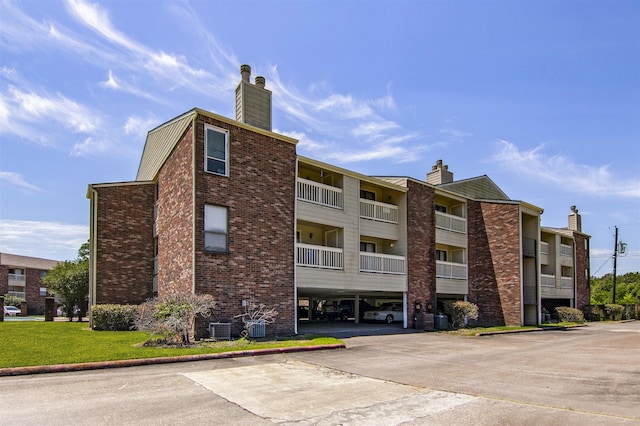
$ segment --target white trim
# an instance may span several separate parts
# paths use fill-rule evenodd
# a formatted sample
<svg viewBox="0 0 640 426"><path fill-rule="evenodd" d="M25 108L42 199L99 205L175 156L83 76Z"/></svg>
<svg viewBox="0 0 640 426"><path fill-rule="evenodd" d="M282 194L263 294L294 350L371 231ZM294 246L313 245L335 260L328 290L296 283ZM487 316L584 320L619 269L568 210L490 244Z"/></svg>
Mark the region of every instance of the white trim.
<svg viewBox="0 0 640 426"><path fill-rule="evenodd" d="M230 145L229 140L230 136L229 131L209 124L204 124L204 172L216 175L229 177L230 171L230 166L229 162L230 156L229 149L230 151ZM208 156L208 130L223 134L225 138L224 142L225 148L225 160L224 158L225 172L223 173L219 173L214 171L208 170L208 159L210 158L216 161L224 161L218 158Z"/></svg>

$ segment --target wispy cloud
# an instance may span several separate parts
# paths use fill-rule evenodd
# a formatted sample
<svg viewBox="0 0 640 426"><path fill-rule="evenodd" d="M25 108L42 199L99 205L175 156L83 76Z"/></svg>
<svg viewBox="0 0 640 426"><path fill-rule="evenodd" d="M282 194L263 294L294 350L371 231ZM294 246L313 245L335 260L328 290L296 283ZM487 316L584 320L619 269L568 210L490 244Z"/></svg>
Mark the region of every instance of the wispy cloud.
<svg viewBox="0 0 640 426"><path fill-rule="evenodd" d="M569 188L573 191L603 197L640 198L640 181L637 177L630 179L625 179L613 175L609 170L609 164L597 167L575 163L572 159L559 154L551 155L544 154L542 145L530 150L521 150L511 142L500 140L497 145L493 158L504 169L517 174L528 176L539 181L546 181L563 188Z"/></svg>
<svg viewBox="0 0 640 426"><path fill-rule="evenodd" d="M26 181L22 174L14 172L4 171L0 171L0 180L8 183L11 185L19 187L24 189L38 191L44 191L43 189Z"/></svg>
<svg viewBox="0 0 640 426"><path fill-rule="evenodd" d="M146 118L142 118L135 116L130 116L127 120L124 126L124 130L125 134L135 136L141 139L145 139L147 132L157 126L161 122L156 117L150 116Z"/></svg>
<svg viewBox="0 0 640 426"><path fill-rule="evenodd" d="M77 251L88 238L88 227L85 225L69 224L57 222L8 220L0 220L0 252L24 255L59 260L72 259L76 257Z"/></svg>
<svg viewBox="0 0 640 426"><path fill-rule="evenodd" d="M0 107L0 133L10 133L32 141L44 144L54 144L50 137L52 130L51 123L56 123L74 133L91 133L101 126L100 114L88 107L72 100L60 94L50 94L45 91L29 90L22 90L10 85L1 92Z"/></svg>

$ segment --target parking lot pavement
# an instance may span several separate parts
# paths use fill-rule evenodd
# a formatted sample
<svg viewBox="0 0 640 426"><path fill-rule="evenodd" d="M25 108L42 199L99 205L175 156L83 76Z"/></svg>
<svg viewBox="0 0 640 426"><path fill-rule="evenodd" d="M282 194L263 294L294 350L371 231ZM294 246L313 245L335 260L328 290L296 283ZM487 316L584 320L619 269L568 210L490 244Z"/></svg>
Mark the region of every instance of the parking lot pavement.
<svg viewBox="0 0 640 426"><path fill-rule="evenodd" d="M93 371L0 378L0 399L3 403L0 424L96 425L111 424L137 425L188 424L200 422L228 425L265 424L308 425L406 425L487 425L491 424L640 425L640 363L637 355L640 344L640 322L596 324L568 331L529 333L470 338L437 333L426 333L355 337L345 339L348 349Z"/></svg>

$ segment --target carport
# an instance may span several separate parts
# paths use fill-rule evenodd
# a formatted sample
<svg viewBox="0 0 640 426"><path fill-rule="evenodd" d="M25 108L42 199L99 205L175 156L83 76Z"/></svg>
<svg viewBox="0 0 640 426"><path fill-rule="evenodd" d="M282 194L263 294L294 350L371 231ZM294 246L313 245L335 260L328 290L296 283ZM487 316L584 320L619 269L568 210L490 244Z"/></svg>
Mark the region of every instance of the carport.
<svg viewBox="0 0 640 426"><path fill-rule="evenodd" d="M296 306L297 333L302 334L310 334L336 336L352 336L363 335L392 334L402 332L407 325L406 294L399 292L361 292L306 288L298 290ZM385 302L399 302L403 304L403 321L390 324L363 322L362 318L366 310L374 309Z"/></svg>

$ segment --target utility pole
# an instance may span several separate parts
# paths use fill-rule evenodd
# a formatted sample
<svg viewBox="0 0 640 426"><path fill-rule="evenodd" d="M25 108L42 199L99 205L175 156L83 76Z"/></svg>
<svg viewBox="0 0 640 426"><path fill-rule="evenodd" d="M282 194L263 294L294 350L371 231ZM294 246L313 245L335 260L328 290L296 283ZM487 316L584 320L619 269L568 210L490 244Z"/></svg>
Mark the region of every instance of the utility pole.
<svg viewBox="0 0 640 426"><path fill-rule="evenodd" d="M613 260L614 261L613 266L613 286L612 303L615 304L616 302L616 272L617 264L618 242L618 229L616 225L615 230L615 242Z"/></svg>

